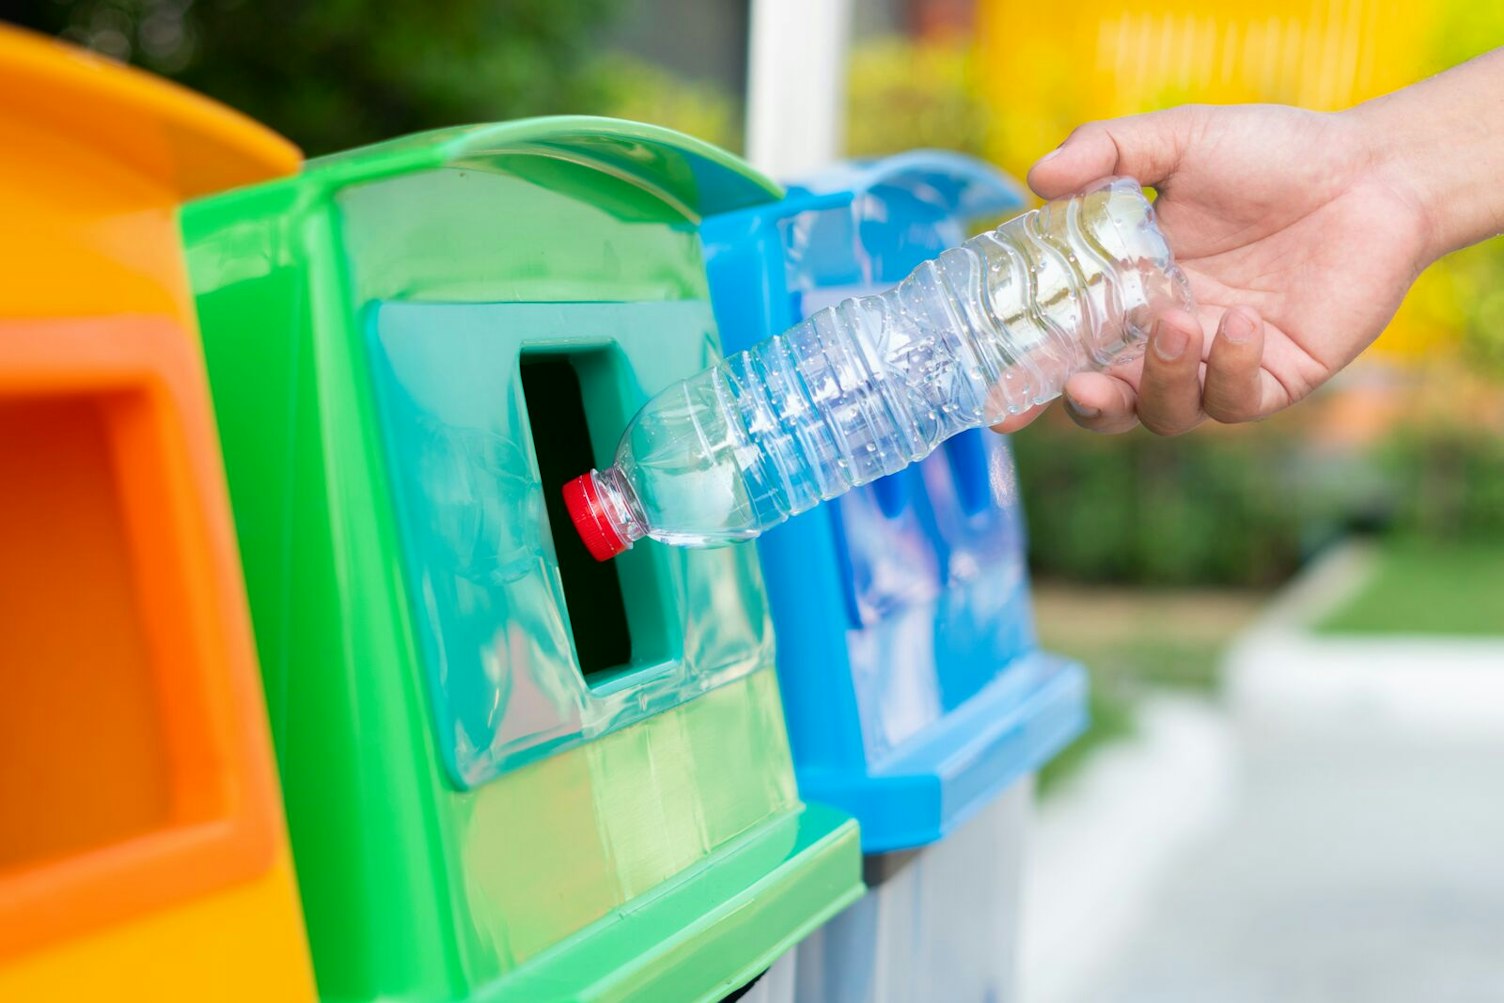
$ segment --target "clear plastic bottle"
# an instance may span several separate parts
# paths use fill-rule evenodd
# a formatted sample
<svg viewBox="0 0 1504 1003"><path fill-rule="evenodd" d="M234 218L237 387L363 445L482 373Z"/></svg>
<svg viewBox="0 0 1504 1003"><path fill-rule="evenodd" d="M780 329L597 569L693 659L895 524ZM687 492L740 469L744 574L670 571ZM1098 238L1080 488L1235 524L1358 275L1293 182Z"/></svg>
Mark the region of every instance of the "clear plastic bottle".
<svg viewBox="0 0 1504 1003"><path fill-rule="evenodd" d="M1059 396L1070 374L1130 360L1140 353L1153 319L1167 309L1191 306L1190 294L1140 185L1131 179L1108 179L1080 195L1048 203L921 265L897 287L880 295L850 299L663 391L644 406L624 432L612 466L571 480L564 490L571 516L592 555L605 561L645 536L673 545L706 547L749 539L824 500L919 461L956 432L989 424Z"/></svg>

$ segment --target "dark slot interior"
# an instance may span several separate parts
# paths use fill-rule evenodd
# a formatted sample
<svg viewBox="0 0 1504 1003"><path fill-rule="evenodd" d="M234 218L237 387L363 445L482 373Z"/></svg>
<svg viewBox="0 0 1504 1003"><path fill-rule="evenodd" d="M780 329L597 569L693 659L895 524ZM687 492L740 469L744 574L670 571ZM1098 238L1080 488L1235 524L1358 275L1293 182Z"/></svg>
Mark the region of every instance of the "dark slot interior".
<svg viewBox="0 0 1504 1003"><path fill-rule="evenodd" d="M562 498L562 484L596 466L580 375L570 355L524 355L521 362L521 378L541 480L573 638L581 670L588 680L593 674L621 669L631 661L632 643L618 561L596 562L577 535Z"/></svg>

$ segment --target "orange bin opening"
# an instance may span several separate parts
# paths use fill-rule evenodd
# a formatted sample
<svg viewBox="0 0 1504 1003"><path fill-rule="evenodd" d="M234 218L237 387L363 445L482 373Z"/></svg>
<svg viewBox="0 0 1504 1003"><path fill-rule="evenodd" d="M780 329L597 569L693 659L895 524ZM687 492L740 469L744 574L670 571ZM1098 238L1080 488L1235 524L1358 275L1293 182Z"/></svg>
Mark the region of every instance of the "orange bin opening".
<svg viewBox="0 0 1504 1003"><path fill-rule="evenodd" d="M236 623L229 542L203 518L202 498L212 461L212 429L191 343L175 325L158 317L0 320L0 806L0 955L243 881L270 866L276 832L268 761L254 729L261 721L243 623Z"/></svg>
<svg viewBox="0 0 1504 1003"><path fill-rule="evenodd" d="M0 208L4 281L0 281L0 999L313 999L314 993L279 807L234 540L177 225L178 207L188 198L295 171L299 155L287 142L208 100L71 47L0 24Z"/></svg>
<svg viewBox="0 0 1504 1003"><path fill-rule="evenodd" d="M105 413L98 397L0 400L0 562L0 666L4 666L5 698L0 701L0 803L26 810L0 813L0 871L118 842L168 824L172 812L168 749L141 614L137 608L125 522Z"/></svg>

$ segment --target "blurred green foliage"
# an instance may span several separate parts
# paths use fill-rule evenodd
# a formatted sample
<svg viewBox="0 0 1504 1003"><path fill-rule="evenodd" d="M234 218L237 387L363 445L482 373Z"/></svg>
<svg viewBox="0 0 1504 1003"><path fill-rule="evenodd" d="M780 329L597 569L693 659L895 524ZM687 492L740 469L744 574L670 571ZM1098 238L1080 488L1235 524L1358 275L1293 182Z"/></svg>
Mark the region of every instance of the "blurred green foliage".
<svg viewBox="0 0 1504 1003"><path fill-rule="evenodd" d="M1041 577L1088 582L1175 586L1265 587L1285 580L1319 547L1348 532L1376 533L1437 546L1462 544L1504 545L1504 395L1486 379L1439 367L1418 377L1414 387L1399 390L1402 417L1374 443L1323 445L1311 439L1317 405L1304 405L1263 424L1230 429L1206 426L1187 436L1166 440L1138 430L1123 436L1092 436L1053 413L1012 437L1031 536L1031 563Z"/></svg>
<svg viewBox="0 0 1504 1003"><path fill-rule="evenodd" d="M1012 437L1029 525L1033 566L1041 576L1102 583L1263 586L1283 580L1299 566L1322 519L1314 497L1306 496L1291 437L1266 427L1251 433L1206 430L1178 439L1163 439L1139 430L1120 436L1093 436L1052 414Z"/></svg>
<svg viewBox="0 0 1504 1003"><path fill-rule="evenodd" d="M656 65L621 53L613 53L603 57L592 68L602 85L601 113L630 120L647 122L675 129L734 152L741 152L743 120L739 102L723 90L701 81L688 82Z"/></svg>
<svg viewBox="0 0 1504 1003"><path fill-rule="evenodd" d="M1467 364L1476 372L1504 379L1504 240L1494 239L1451 255L1433 267L1440 279L1438 293L1447 297L1445 306L1432 312L1443 315L1458 337L1458 350Z"/></svg>
<svg viewBox="0 0 1504 1003"><path fill-rule="evenodd" d="M1391 531L1399 537L1442 544L1473 543L1504 543L1504 428L1461 425L1454 422L1419 422L1399 427L1384 445L1378 459L1393 484L1397 505Z"/></svg>
<svg viewBox="0 0 1504 1003"><path fill-rule="evenodd" d="M5 16L16 23L78 42L176 80L257 118L298 143L312 155L438 126L604 107L609 101L608 80L592 68L597 42L615 9L615 0L384 0L380 4L344 0L11 0Z"/></svg>
<svg viewBox="0 0 1504 1003"><path fill-rule="evenodd" d="M989 146L992 115L974 81L980 69L972 46L940 40L917 42L894 38L880 38L855 46L850 56L846 149L851 156L876 156L920 148L941 148L982 156Z"/></svg>

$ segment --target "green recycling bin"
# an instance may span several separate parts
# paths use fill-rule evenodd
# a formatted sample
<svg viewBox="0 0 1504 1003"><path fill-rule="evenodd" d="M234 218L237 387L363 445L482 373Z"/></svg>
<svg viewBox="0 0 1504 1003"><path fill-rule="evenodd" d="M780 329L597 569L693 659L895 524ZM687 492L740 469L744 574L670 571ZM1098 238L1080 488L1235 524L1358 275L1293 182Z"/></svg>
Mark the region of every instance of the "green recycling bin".
<svg viewBox="0 0 1504 1003"><path fill-rule="evenodd" d="M727 154L667 130L603 119L561 118L438 131L310 162L303 175L191 203L183 222L320 993L327 1000L715 999L745 984L861 892L856 823L838 811L798 800L773 668L772 632L754 550L749 545L702 552L646 545L605 566L590 560L562 512L558 488L566 477L607 460L625 420L657 390L714 362L719 348L699 238L701 220L778 198L778 188Z"/></svg>

